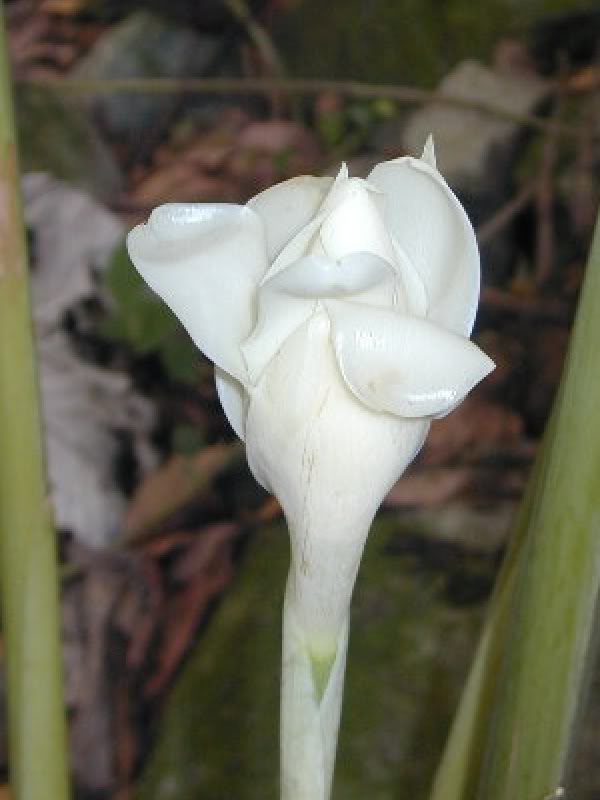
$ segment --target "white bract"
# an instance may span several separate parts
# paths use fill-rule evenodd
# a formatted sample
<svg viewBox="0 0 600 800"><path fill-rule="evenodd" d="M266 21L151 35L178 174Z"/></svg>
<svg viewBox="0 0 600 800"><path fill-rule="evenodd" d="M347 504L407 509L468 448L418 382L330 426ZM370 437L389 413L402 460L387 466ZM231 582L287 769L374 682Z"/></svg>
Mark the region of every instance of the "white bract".
<svg viewBox="0 0 600 800"><path fill-rule="evenodd" d="M283 797L320 799L329 795L343 678L349 602L367 533L378 505L421 447L432 419L449 413L494 365L470 339L479 293L479 258L474 233L462 207L437 170L431 140L420 159L402 158L377 165L366 180L350 178L343 166L336 179L309 177L292 178L261 193L244 206L219 204L165 205L153 211L148 222L132 230L128 242L131 259L148 283L171 307L201 350L215 363L217 390L229 422L246 444L249 465L257 480L280 500L291 532L292 562L286 595L284 646L283 737ZM304 741L301 758L285 751L297 740ZM319 773L308 786L305 772ZM312 704L314 713L301 710Z"/></svg>

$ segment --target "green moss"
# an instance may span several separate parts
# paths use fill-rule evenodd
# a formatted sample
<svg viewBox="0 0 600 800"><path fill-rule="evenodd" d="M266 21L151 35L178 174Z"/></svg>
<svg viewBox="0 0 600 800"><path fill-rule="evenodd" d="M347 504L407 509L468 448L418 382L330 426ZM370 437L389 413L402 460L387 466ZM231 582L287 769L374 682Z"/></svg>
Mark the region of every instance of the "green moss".
<svg viewBox="0 0 600 800"><path fill-rule="evenodd" d="M525 4L509 0L488 0L484 7L466 0L345 0L303 0L296 4L296 8L282 17L276 36L284 58L296 76L349 79L387 83L412 83L431 87L460 60L467 57L487 58L500 35L522 30L530 23L549 13L577 8L590 8L592 4L583 0L530 0Z"/></svg>
<svg viewBox="0 0 600 800"><path fill-rule="evenodd" d="M346 688L334 796L338 800L386 800L402 796L423 799L444 741L482 615L480 606L453 608L445 600L446 574L418 569L414 557L391 555L395 538L404 536L395 520L380 520L370 538L354 600ZM232 800L277 800L281 604L288 563L287 533L281 526L257 534L250 546L235 586L229 591L191 657L169 699L154 750L138 788L136 800Z"/></svg>
<svg viewBox="0 0 600 800"><path fill-rule="evenodd" d="M251 547L237 582L217 611L206 634L198 644L168 702L154 753L136 794L137 800L195 800L199 797L215 800L276 800L278 791L277 782L281 606L288 558L287 534L281 527L259 536Z"/></svg>

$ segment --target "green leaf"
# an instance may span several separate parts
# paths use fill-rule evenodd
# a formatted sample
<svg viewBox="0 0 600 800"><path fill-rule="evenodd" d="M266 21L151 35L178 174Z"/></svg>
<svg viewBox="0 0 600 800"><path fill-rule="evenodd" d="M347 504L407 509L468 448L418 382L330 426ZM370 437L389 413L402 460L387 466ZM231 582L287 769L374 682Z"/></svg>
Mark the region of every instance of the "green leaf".
<svg viewBox="0 0 600 800"><path fill-rule="evenodd" d="M102 334L114 340L122 341L129 345L136 354L145 355L154 352L159 355L167 372L173 379L191 383L196 380L201 357L174 314L149 288L132 265L123 242L115 251L104 278L105 284L113 299L113 309L101 327Z"/></svg>
<svg viewBox="0 0 600 800"><path fill-rule="evenodd" d="M526 519L527 533L517 566L508 633L493 702L494 724L490 727L478 797L482 800L502 800L516 797L533 800L551 796L563 785L577 716L592 651L592 637L600 583L600 375L597 344L600 338L600 226L597 227L566 366L542 456L537 488Z"/></svg>
<svg viewBox="0 0 600 800"><path fill-rule="evenodd" d="M432 800L542 800L562 792L593 651L592 640L600 583L600 374L597 351L600 334L600 223L595 235L562 382L500 579L480 646L431 796Z"/></svg>
<svg viewBox="0 0 600 800"><path fill-rule="evenodd" d="M112 338L120 339L126 342L137 352L143 354L158 349L163 340L177 330L179 323L167 306L151 291L132 265L123 243L116 250L105 274L105 283L111 294L115 305L113 312L104 325L103 332Z"/></svg>

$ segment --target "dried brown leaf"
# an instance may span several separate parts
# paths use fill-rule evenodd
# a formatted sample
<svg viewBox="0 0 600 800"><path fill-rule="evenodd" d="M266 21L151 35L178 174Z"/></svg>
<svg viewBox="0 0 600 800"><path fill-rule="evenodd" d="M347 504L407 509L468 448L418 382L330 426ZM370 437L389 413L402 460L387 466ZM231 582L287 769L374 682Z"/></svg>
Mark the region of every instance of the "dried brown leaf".
<svg viewBox="0 0 600 800"><path fill-rule="evenodd" d="M126 514L125 525L126 536L129 541L143 539L145 534L153 532L162 523L178 510L191 501L203 496L207 491L216 477L236 458L240 451L240 446L236 443L231 444L217 444L203 449L193 456L187 457L179 455L173 456L159 469L150 475L139 487Z"/></svg>
<svg viewBox="0 0 600 800"><path fill-rule="evenodd" d="M171 595L164 627L165 636L161 644L156 671L145 686L144 693L147 698L155 697L164 691L188 648L198 625L211 600L223 590L233 576L233 567L231 557L231 542L237 530L236 526L231 527L226 524L211 526L203 530L200 538L192 551L192 555L188 565L185 556L180 559L177 569L180 578L189 578L183 589Z"/></svg>

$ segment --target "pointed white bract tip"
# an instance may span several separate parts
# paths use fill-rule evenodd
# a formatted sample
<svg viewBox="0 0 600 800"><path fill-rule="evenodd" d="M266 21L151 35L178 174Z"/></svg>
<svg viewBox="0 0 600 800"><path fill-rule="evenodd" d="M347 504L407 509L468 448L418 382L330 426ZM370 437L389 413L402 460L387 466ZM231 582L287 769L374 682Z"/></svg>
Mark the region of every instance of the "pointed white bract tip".
<svg viewBox="0 0 600 800"><path fill-rule="evenodd" d="M346 162L342 162L338 173L336 177L336 182L346 180L349 178L349 174L348 167Z"/></svg>
<svg viewBox="0 0 600 800"><path fill-rule="evenodd" d="M437 167L434 142L432 133L427 138L421 157L421 159L434 169L437 169Z"/></svg>

